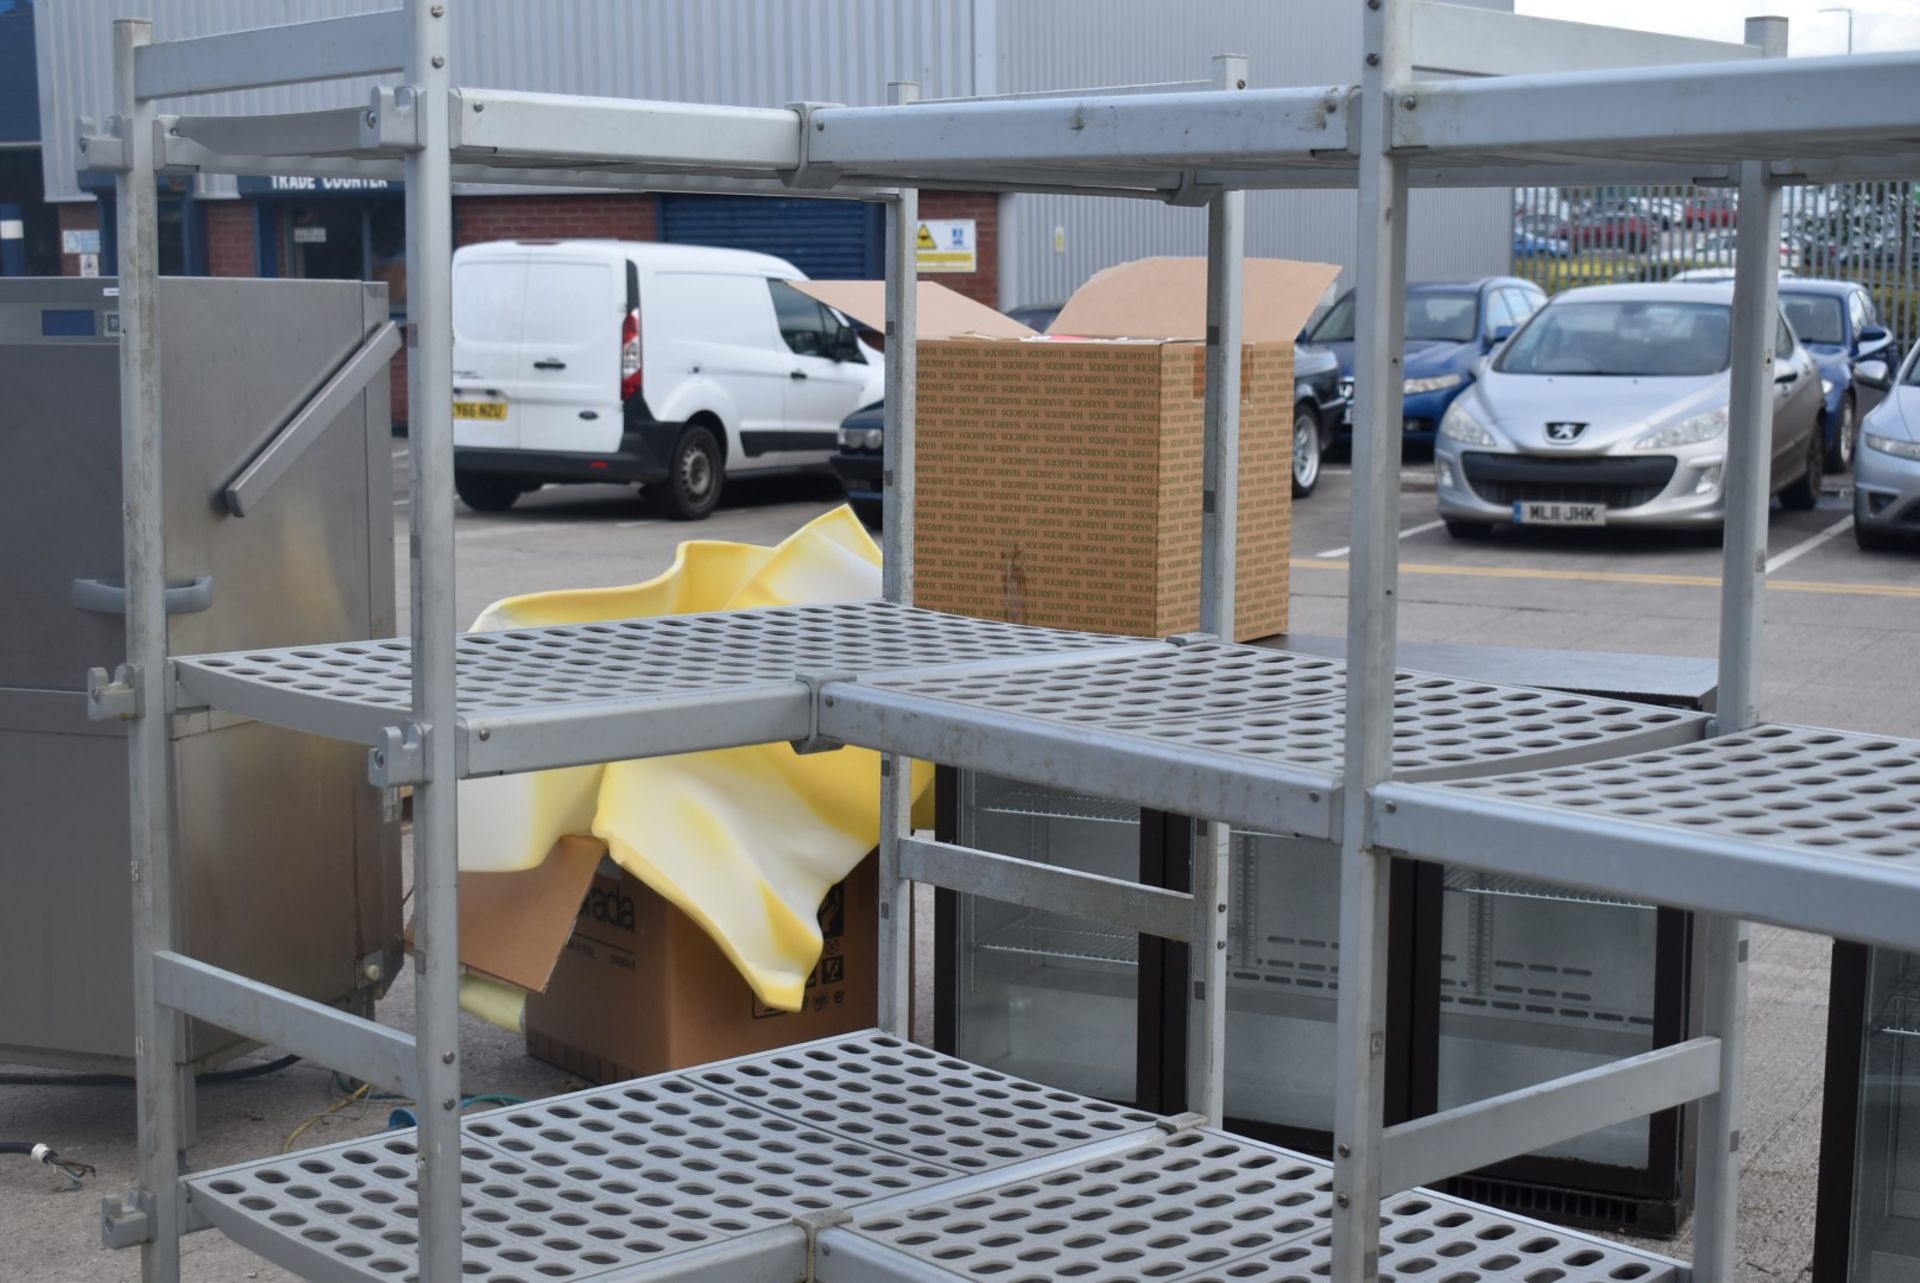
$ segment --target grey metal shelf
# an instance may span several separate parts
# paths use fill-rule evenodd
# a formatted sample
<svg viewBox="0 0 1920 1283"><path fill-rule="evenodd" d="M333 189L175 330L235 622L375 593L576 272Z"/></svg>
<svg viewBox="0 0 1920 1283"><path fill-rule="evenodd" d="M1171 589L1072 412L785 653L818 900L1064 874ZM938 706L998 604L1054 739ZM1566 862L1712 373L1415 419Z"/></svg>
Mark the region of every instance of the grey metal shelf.
<svg viewBox="0 0 1920 1283"><path fill-rule="evenodd" d="M904 674L823 686L819 718L822 734L844 742L1077 791L1111 796L1180 814L1211 817L1247 829L1326 839L1335 833L1344 767L1346 668L1339 660L1208 640L999 672ZM1546 765L1597 759L1645 748L1692 742L1705 732L1705 716L1678 710L1403 671L1396 681L1393 752L1400 778L1435 779L1490 772L1521 761Z"/></svg>
<svg viewBox="0 0 1920 1283"><path fill-rule="evenodd" d="M1284 1150L1014 1078L902 1042L875 1031L473 1115L462 1122L466 1274L500 1283L718 1278L733 1283L787 1283L811 1275L825 1283L1039 1276L1118 1281L1306 1278L1327 1262L1325 1227L1332 1201L1328 1164ZM418 1224L411 1128L187 1176L189 1207L269 1261L318 1281L413 1280ZM1406 1279L1445 1266L1461 1283L1521 1278L1520 1265L1569 1281L1677 1279L1674 1262L1418 1190L1393 1200L1387 1211L1387 1266Z"/></svg>
<svg viewBox="0 0 1920 1283"><path fill-rule="evenodd" d="M1391 1277L1466 1280L1677 1279L1674 1264L1406 1189L1687 1101L1701 1101L1695 1278L1733 1280L1746 929L1730 916L1701 923L1708 978L1702 1038L1388 1128L1377 1029L1386 852L1400 850L1492 874L1774 921L1920 950L1916 743L1755 724L1779 184L1920 172L1920 54L1787 60L1784 20L1751 20L1745 45L1666 38L1411 0L1358 5L1358 85L1250 88L1244 58L1216 58L1209 84L923 103L899 84L885 107L748 108L531 94L458 86L449 32L462 0L407 0L400 10L155 45L150 23L115 24L114 117L82 134L82 164L117 174L129 662L89 686L94 708L130 720L141 1186L103 1213L109 1241L142 1245L146 1283L178 1279L179 1013L212 1014L238 1032L284 1031L300 1048L431 1102L458 1098L456 779L466 776L783 739L882 751L880 1023L907 1027L913 879L1044 910L1072 902L1115 926L1187 942L1199 962L1187 1084L1200 1108L1221 1110L1228 871L1225 824L1341 843L1335 1166L1009 1080L874 1035L461 1120L429 1107L418 1131L184 1177L191 1210L277 1262L320 1278L661 1279L1271 1279ZM869 604L456 636L451 395L451 185L458 180L637 189L714 184L887 203L888 333L884 596L912 600L917 186L1125 195L1207 208L1209 268L1199 624L1221 635L1233 620L1244 189L1353 186L1357 192L1355 467L1348 639L1353 665L1203 641L1137 642L1020 629ZM1718 726L1684 713L1394 671L1399 404L1407 187L1638 182L1738 183L1742 205L1733 324ZM413 639L179 660L167 654L155 301L157 171L402 177L407 204ZM208 707L373 746L376 779L415 784L418 1039L370 1027L178 953L166 726L170 707ZM914 838L904 755L1207 818L1189 896ZM161 116L159 100L399 71L363 105L267 117Z"/></svg>
<svg viewBox="0 0 1920 1283"><path fill-rule="evenodd" d="M813 728L814 698L807 679L924 669L992 667L1127 648L1130 639L1033 628L942 614L873 600L464 634L455 643L462 775L484 775L806 738ZM383 744L387 730L411 718L412 648L408 639L397 639L174 658L175 707L215 708L304 732L371 745Z"/></svg>
<svg viewBox="0 0 1920 1283"><path fill-rule="evenodd" d="M1920 741L1766 723L1740 733L1596 762L1434 784L1391 783L1376 790L1377 841L1395 851L1493 873L1561 883L1601 894L1725 914L1911 950L1920 949Z"/></svg>

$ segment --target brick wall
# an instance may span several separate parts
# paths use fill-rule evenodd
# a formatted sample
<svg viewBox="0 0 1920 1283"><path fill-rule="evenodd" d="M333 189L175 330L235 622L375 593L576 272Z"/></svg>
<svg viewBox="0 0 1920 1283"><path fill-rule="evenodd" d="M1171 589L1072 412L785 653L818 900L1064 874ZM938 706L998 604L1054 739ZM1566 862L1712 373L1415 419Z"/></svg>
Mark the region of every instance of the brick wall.
<svg viewBox="0 0 1920 1283"><path fill-rule="evenodd" d="M250 277L255 275L256 260L255 241L255 205L248 201L224 200L206 202L200 205L205 220L208 274L217 277Z"/></svg>
<svg viewBox="0 0 1920 1283"><path fill-rule="evenodd" d="M96 201L88 200L77 202L62 202L57 205L59 227L61 231L95 229L99 228L99 209ZM80 259L78 255L63 253L61 257L61 271L64 276L79 276ZM103 265L102 272L111 270Z"/></svg>
<svg viewBox="0 0 1920 1283"><path fill-rule="evenodd" d="M506 239L603 238L649 241L657 239L656 200L651 194L584 196L499 196L458 198L454 203L455 237L457 246Z"/></svg>
<svg viewBox="0 0 1920 1283"><path fill-rule="evenodd" d="M997 197L991 193L925 190L919 194L919 214L924 219L975 219L977 239L977 270L972 273L947 273L929 274L928 278L936 281L991 307L999 307L997 261L998 254Z"/></svg>

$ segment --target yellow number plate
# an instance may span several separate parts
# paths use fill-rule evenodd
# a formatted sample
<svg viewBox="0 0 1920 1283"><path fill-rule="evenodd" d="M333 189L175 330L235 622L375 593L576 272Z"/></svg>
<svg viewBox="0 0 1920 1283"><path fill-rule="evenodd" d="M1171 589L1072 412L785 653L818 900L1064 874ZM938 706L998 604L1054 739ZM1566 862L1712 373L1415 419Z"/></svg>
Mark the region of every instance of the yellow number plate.
<svg viewBox="0 0 1920 1283"><path fill-rule="evenodd" d="M492 401L455 401L453 407L454 417L458 419L505 421L508 416L508 408L505 403Z"/></svg>

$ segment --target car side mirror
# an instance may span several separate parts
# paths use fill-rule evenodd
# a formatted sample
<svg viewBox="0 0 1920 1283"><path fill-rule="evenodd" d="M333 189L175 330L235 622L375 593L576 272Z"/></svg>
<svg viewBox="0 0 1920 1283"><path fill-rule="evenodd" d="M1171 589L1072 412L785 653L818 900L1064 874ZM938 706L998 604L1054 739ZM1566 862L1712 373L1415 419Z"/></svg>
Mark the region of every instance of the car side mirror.
<svg viewBox="0 0 1920 1283"><path fill-rule="evenodd" d="M1488 337L1489 346L1497 346L1506 341L1516 331L1517 326L1510 324L1494 326Z"/></svg>
<svg viewBox="0 0 1920 1283"><path fill-rule="evenodd" d="M1875 357L1858 362L1854 367L1853 374L1855 381L1865 386L1878 390L1884 390L1891 385L1891 373L1888 363Z"/></svg>
<svg viewBox="0 0 1920 1283"><path fill-rule="evenodd" d="M852 326L843 326L835 331L830 350L831 359L842 362L864 361L856 332Z"/></svg>
<svg viewBox="0 0 1920 1283"><path fill-rule="evenodd" d="M1856 337L1856 350L1863 355L1872 352L1877 352L1886 347L1892 341L1892 335L1886 328L1875 325L1861 327Z"/></svg>

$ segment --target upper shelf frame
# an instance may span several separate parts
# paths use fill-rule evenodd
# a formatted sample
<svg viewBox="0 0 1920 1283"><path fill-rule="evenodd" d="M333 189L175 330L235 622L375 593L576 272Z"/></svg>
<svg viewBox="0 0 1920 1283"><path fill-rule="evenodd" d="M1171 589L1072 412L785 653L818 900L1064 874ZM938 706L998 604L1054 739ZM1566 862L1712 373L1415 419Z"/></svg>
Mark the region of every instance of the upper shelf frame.
<svg viewBox="0 0 1920 1283"><path fill-rule="evenodd" d="M1355 186L1364 100L1350 84L1218 92L1176 84L867 107L815 104L752 108L457 87L450 91L448 146L459 182L647 190L727 184L727 189L877 199L893 187L1066 192L1200 203L1219 190ZM1414 65L1457 78L1412 80L1387 94L1392 152L1408 159L1411 186L1458 187L1635 182L1731 185L1740 160L1768 160L1780 182L1819 182L1920 172L1920 52L1764 61L1751 46L1662 36L1432 3L1415 4ZM367 106L264 116L160 116L155 128L159 167L177 172L290 173L398 178L404 157L421 146L413 89L381 86ZM140 95L157 98L396 71L400 10L155 44L138 51ZM83 167L120 169L125 151L116 129L82 128Z"/></svg>

